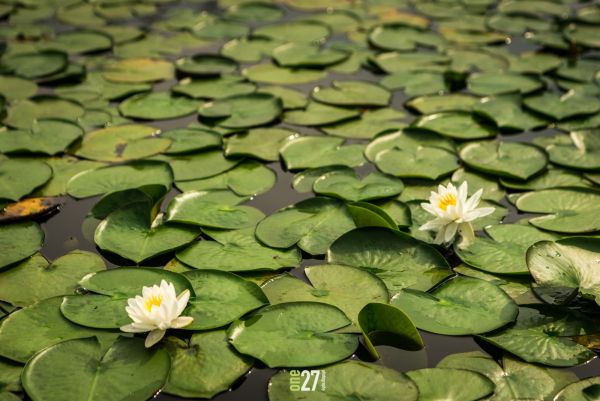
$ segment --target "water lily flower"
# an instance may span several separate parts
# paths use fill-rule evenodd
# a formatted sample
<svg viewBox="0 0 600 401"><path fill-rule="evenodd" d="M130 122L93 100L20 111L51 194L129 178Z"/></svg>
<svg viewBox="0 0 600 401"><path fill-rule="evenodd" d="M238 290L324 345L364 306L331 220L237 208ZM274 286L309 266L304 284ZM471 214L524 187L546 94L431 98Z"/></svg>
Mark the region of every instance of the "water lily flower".
<svg viewBox="0 0 600 401"><path fill-rule="evenodd" d="M160 286L156 285L149 287L143 287L141 296L128 299L128 305L125 309L129 316L133 322L120 328L123 332L138 333L149 332L144 344L147 348L151 347L162 339L167 329L172 328L176 329L185 327L194 321L192 317L180 316L187 305L190 295L190 291L186 289L178 297L172 283L162 280Z"/></svg>
<svg viewBox="0 0 600 401"><path fill-rule="evenodd" d="M464 247L471 243L474 238L473 226L471 222L481 217L487 216L494 212L495 208L489 207L477 208L484 189L480 189L467 200L468 190L468 185L465 180L458 189L450 182L446 187L438 185L438 192L431 192L429 203L421 203L421 207L426 211L434 216L434 219L422 225L419 230L433 231L437 233L433 243L440 244L449 244L453 243L457 234L461 236L462 240L459 246Z"/></svg>

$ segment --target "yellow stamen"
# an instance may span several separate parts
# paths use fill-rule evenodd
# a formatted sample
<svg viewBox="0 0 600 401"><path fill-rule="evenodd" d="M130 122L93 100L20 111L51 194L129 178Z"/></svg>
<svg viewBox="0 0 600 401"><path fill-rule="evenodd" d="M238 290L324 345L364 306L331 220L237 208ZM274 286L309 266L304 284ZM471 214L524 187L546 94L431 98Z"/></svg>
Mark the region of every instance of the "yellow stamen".
<svg viewBox="0 0 600 401"><path fill-rule="evenodd" d="M148 312L150 312L151 311L153 306L159 307L161 305L162 301L162 295L152 295L150 298L145 301L145 306Z"/></svg>
<svg viewBox="0 0 600 401"><path fill-rule="evenodd" d="M450 193L446 193L445 195L440 198L438 204L438 208L444 211L446 211L447 207L450 206L456 206L456 197L454 194Z"/></svg>

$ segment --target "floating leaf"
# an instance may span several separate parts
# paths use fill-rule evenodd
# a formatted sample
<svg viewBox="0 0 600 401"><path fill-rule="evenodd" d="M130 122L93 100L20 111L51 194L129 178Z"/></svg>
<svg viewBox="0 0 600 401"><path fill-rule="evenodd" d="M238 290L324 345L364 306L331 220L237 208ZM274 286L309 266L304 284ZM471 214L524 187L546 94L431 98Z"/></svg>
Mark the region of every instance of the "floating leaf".
<svg viewBox="0 0 600 401"><path fill-rule="evenodd" d="M248 156L267 161L275 161L279 160L279 150L288 142L297 136L295 132L287 129L277 128L255 128L243 133L236 134L228 138L225 145L225 155L234 157L239 156Z"/></svg>
<svg viewBox="0 0 600 401"><path fill-rule="evenodd" d="M452 335L462 335L483 333L491 331L512 322L516 317L518 310L517 306L503 290L494 285L483 280L462 277L458 277L445 282L430 292L426 292L410 289L405 289L393 297L392 303L408 315L418 328L439 334Z"/></svg>
<svg viewBox="0 0 600 401"><path fill-rule="evenodd" d="M340 106L384 106L388 105L392 94L384 88L372 83L364 81L332 81L332 88L328 88L316 87L312 93L312 97L319 102Z"/></svg>
<svg viewBox="0 0 600 401"><path fill-rule="evenodd" d="M455 93L457 94L437 95L424 96L415 98L406 103L407 108L413 109L422 114L427 114L425 115L447 111L470 111L474 105L478 103L479 99L473 96L465 94Z"/></svg>
<svg viewBox="0 0 600 401"><path fill-rule="evenodd" d="M51 346L28 361L23 372L23 385L28 395L37 400L50 401L57 401L72 397L77 399L100 400L113 397L134 401L141 401L153 396L166 381L171 364L166 350L159 348L152 350L145 348L142 340L121 338L108 349L102 347L96 339L79 339L67 341Z"/></svg>
<svg viewBox="0 0 600 401"><path fill-rule="evenodd" d="M325 39L329 36L330 32L329 28L325 25L317 22L303 21L292 21L290 22L268 25L260 27L254 30L253 34L257 36L263 36L287 42L292 42L305 43L316 42Z"/></svg>
<svg viewBox="0 0 600 401"><path fill-rule="evenodd" d="M0 78L0 95L4 96L9 101L13 101L26 99L36 94L38 90L38 87L36 83L27 79L6 75L2 75Z"/></svg>
<svg viewBox="0 0 600 401"><path fill-rule="evenodd" d="M189 266L199 269L213 269L234 272L262 270L279 270L286 267L298 267L301 260L301 254L297 248L287 249L276 249L265 246L254 237L254 226L243 229L235 230L211 230L205 229L204 233L210 236L214 241L203 240L195 243L177 253L177 259Z"/></svg>
<svg viewBox="0 0 600 401"><path fill-rule="evenodd" d="M52 169L46 163L35 160L5 159L0 161L0 199L6 199L16 201L29 194L39 187L45 184L52 177Z"/></svg>
<svg viewBox="0 0 600 401"><path fill-rule="evenodd" d="M393 148L379 152L375 158L375 164L384 173L403 178L422 178L434 180L440 177L451 173L459 167L457 156L451 152L441 148L425 146L420 146L414 149Z"/></svg>
<svg viewBox="0 0 600 401"><path fill-rule="evenodd" d="M289 84L301 84L316 81L326 77L327 73L324 71L309 69L291 69L280 67L270 64L258 64L247 68L242 71L243 75L247 77L250 80L255 82L273 84L280 84L284 85Z"/></svg>
<svg viewBox="0 0 600 401"><path fill-rule="evenodd" d="M342 145L345 139L341 138L315 136L304 136L293 139L281 148L280 153L288 170L292 170L323 167L327 166L340 165L351 167L356 167L362 165L365 161L363 155L364 146L356 144L350 145Z"/></svg>
<svg viewBox="0 0 600 401"><path fill-rule="evenodd" d="M211 76L232 73L237 70L237 63L233 60L227 57L217 55L205 54L198 54L193 56L179 59L175 63L177 71L186 75L201 76Z"/></svg>
<svg viewBox="0 0 600 401"><path fill-rule="evenodd" d="M359 313L364 306L371 302L380 302L387 303L390 297L383 282L375 276L363 270L347 266L326 264L304 268L304 272L310 284L289 274L283 274L268 281L262 287L271 304L275 304L304 301L309 302L320 302L335 306L344 312L349 319L356 324L359 318Z"/></svg>
<svg viewBox="0 0 600 401"><path fill-rule="evenodd" d="M313 189L315 193L334 197L355 202L389 197L400 194L404 186L401 180L379 173L372 173L361 180L356 174L350 174L343 172L330 172L319 177L313 184Z"/></svg>
<svg viewBox="0 0 600 401"><path fill-rule="evenodd" d="M367 110L360 115L360 119L354 119L321 127L321 130L330 135L348 138L365 139L370 139L381 133L388 131L396 131L404 128L407 124L403 121L406 116L401 112L394 109L386 108L381 109Z"/></svg>
<svg viewBox="0 0 600 401"><path fill-rule="evenodd" d="M175 93L182 94L197 99L219 99L239 95L248 94L254 92L256 88L255 84L246 82L243 77L232 75L226 75L221 77L216 78L194 79L195 80L185 79L181 81L171 89Z"/></svg>
<svg viewBox="0 0 600 401"><path fill-rule="evenodd" d="M68 63L68 55L62 52L52 50L40 51L42 52L30 53L26 52L17 54L7 57L3 60L3 65L17 76L28 79L38 78L48 76L59 72L65 69Z"/></svg>
<svg viewBox="0 0 600 401"><path fill-rule="evenodd" d="M160 137L170 139L171 143L169 147L164 153L167 154L175 154L186 153L213 148L217 148L221 147L222 141L221 136L217 133L208 129L198 128L181 128L171 130L161 133Z"/></svg>
<svg viewBox="0 0 600 401"><path fill-rule="evenodd" d="M415 382L419 390L419 400L428 401L432 401L442 399L450 401L475 401L483 398L493 393L495 388L494 383L482 374L472 371L460 369L438 368L429 368L410 371L406 373L409 378Z"/></svg>
<svg viewBox="0 0 600 401"><path fill-rule="evenodd" d="M536 242L544 240L553 240L558 238L556 235L544 232L526 225L512 224L487 226L484 231L490 236L492 240L482 237L476 237L471 244L465 247L455 247L455 251L462 261L481 270L492 273L507 274L528 274L529 271L525 262L525 256L527 249Z"/></svg>
<svg viewBox="0 0 600 401"><path fill-rule="evenodd" d="M290 68L323 68L340 62L346 59L349 55L348 53L340 50L323 48L309 44L289 42L274 48L271 54L273 58L279 66Z"/></svg>
<svg viewBox="0 0 600 401"><path fill-rule="evenodd" d="M520 96L510 95L483 98L481 102L473 107L473 111L495 122L498 128L507 130L526 131L533 129L542 127L548 124L547 120L522 109Z"/></svg>
<svg viewBox="0 0 600 401"><path fill-rule="evenodd" d="M149 120L157 120L178 118L195 112L198 106L197 102L186 97L174 96L167 92L154 92L147 94L138 94L128 98L119 105L119 111L126 117Z"/></svg>
<svg viewBox="0 0 600 401"><path fill-rule="evenodd" d="M267 124L278 118L284 108L279 98L269 94L263 93L254 93L252 94L238 95L220 99L205 104L200 107L198 111L201 117L209 119L218 119L218 125L227 128L247 128Z"/></svg>
<svg viewBox="0 0 600 401"><path fill-rule="evenodd" d="M556 395L555 400L558 401L588 401L597 398L600 383L600 379L596 376L582 380L578 382L570 384L565 387Z"/></svg>
<svg viewBox="0 0 600 401"><path fill-rule="evenodd" d="M324 104L316 102L309 102L307 107L303 110L294 110L286 112L283 118L286 123L305 126L318 126L332 124L351 119L360 115L359 111Z"/></svg>
<svg viewBox="0 0 600 401"><path fill-rule="evenodd" d="M537 190L566 187L576 187L589 188L591 183L579 174L559 168L549 168L548 170L526 181L506 179L501 177L500 181L503 187L519 190Z"/></svg>
<svg viewBox="0 0 600 401"><path fill-rule="evenodd" d="M30 130L35 128L37 120L50 118L54 120L61 119L75 122L79 118L83 116L85 110L80 103L73 101L51 96L37 96L37 97L20 101L14 104L8 109L6 117L2 122L11 127Z"/></svg>
<svg viewBox="0 0 600 401"><path fill-rule="evenodd" d="M311 399L322 401L334 399L341 394L352 394L359 399L370 399L384 401L416 401L419 395L416 385L402 373L379 365L366 363L361 361L347 361L331 365L320 371L321 379L315 379L315 391L309 393L302 391L296 391L296 387L289 386L292 380L300 376L300 371L281 371L272 377L268 386L269 400L274 401L299 401L306 398L306 394L310 394ZM313 386L309 384L305 387L310 390ZM326 383L325 388L319 387Z"/></svg>
<svg viewBox="0 0 600 401"><path fill-rule="evenodd" d="M274 305L263 308L244 320L238 320L231 325L228 330L229 341L239 352L252 356L260 360L270 367L298 367L324 365L342 360L353 354L358 345L358 337L353 334L335 333L334 330L348 326L350 322L342 311L330 305L313 302L293 302Z"/></svg>
<svg viewBox="0 0 600 401"><path fill-rule="evenodd" d="M0 226L0 269L20 261L32 255L41 248L44 240L44 233L39 225L34 222L24 222L20 223L4 224Z"/></svg>
<svg viewBox="0 0 600 401"><path fill-rule="evenodd" d="M446 90L446 84L443 75L435 72L409 71L405 71L403 72L398 72L387 76L380 81L380 84L388 89L393 90L402 89L407 96L418 96L436 94Z"/></svg>
<svg viewBox="0 0 600 401"><path fill-rule="evenodd" d="M359 228L346 233L329 246L326 259L329 263L349 265L364 269L374 274L383 280L391 294L394 295L404 288L427 290L452 274L444 258L432 247L414 239L407 235L394 230L383 228Z"/></svg>
<svg viewBox="0 0 600 401"><path fill-rule="evenodd" d="M572 131L569 136L563 135L558 135L548 139L544 138L544 141L548 140L548 144L545 148L549 155L550 161L556 164L567 167L585 170L595 170L600 169L600 141L599 139L600 129Z"/></svg>
<svg viewBox="0 0 600 401"><path fill-rule="evenodd" d="M495 130L483 124L473 117L471 113L457 112L446 112L425 116L420 118L411 126L421 129L425 129L450 138L462 140L479 139L494 137L496 134Z"/></svg>
<svg viewBox="0 0 600 401"><path fill-rule="evenodd" d="M63 152L70 145L84 134L83 129L74 123L62 120L45 119L34 121L29 130L7 130L0 133L0 150L4 153L42 153L52 155Z"/></svg>
<svg viewBox="0 0 600 401"><path fill-rule="evenodd" d="M171 62L164 60L158 60L147 58L129 58L109 63L104 70L102 77L111 82L122 83L141 83L159 81L169 79L173 77L174 69Z"/></svg>
<svg viewBox="0 0 600 401"><path fill-rule="evenodd" d="M528 94L542 88L542 83L536 79L524 75L513 73L481 73L471 75L468 79L468 88L472 93L483 96L492 96L515 92L519 92L522 94Z"/></svg>
<svg viewBox="0 0 600 401"><path fill-rule="evenodd" d="M600 109L600 101L595 97L579 94L575 92L569 92L561 96L556 95L549 93L528 97L524 99L524 105L532 110L541 114L557 120L563 120L567 118L583 115L587 115L597 113Z"/></svg>
<svg viewBox="0 0 600 401"><path fill-rule="evenodd" d="M0 222L8 222L20 220L30 219L30 218L43 216L55 211L61 206L61 202L56 198L26 198L26 199L9 204L4 207L0 213Z"/></svg>
<svg viewBox="0 0 600 401"><path fill-rule="evenodd" d="M229 344L224 329L195 334L186 342L175 337L167 337L166 346L171 358L172 364L168 380L163 390L166 393L184 397L212 398L217 394L228 389L237 379L247 373L252 366L252 360L235 352Z"/></svg>
<svg viewBox="0 0 600 401"><path fill-rule="evenodd" d="M526 180L542 170L547 165L547 157L544 151L534 146L528 144L500 141L482 141L469 143L460 150L459 156L468 166L485 173L516 179Z"/></svg>
<svg viewBox="0 0 600 401"><path fill-rule="evenodd" d="M312 255L320 255L325 253L330 244L343 234L355 227L354 223L345 206L342 202L333 199L321 197L307 199L282 209L267 217L259 223L256 229L256 237L265 244L277 248L289 248L297 244L299 248Z"/></svg>
<svg viewBox="0 0 600 401"><path fill-rule="evenodd" d="M186 181L206 178L211 177L229 170L239 164L241 159L234 160L226 159L221 150L210 150L206 151L187 154L179 154L166 156L162 155L153 157L157 160L162 160L168 163L172 171L176 181Z"/></svg>

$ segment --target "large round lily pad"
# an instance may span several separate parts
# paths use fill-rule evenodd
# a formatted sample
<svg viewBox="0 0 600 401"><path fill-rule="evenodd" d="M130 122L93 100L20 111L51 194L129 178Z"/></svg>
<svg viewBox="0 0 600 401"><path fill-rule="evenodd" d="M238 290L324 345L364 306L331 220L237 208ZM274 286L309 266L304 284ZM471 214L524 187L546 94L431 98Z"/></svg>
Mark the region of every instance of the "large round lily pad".
<svg viewBox="0 0 600 401"><path fill-rule="evenodd" d="M52 169L46 163L36 160L4 159L0 161L0 199L7 199L16 201L29 194L34 190L47 182L52 176Z"/></svg>
<svg viewBox="0 0 600 401"><path fill-rule="evenodd" d="M474 118L472 114L463 112L444 112L425 116L418 119L412 126L431 131L450 138L461 140L482 139L496 136L495 130Z"/></svg>
<svg viewBox="0 0 600 401"><path fill-rule="evenodd" d="M41 248L44 238L44 233L39 225L34 222L25 222L21 223L5 224L0 226L0 269L20 261L32 255Z"/></svg>
<svg viewBox="0 0 600 401"><path fill-rule="evenodd" d="M342 311L333 306L321 303L311 302L292 302L268 306L256 312L248 318L234 322L228 329L229 342L240 352L252 356L262 361L269 367L298 367L324 365L345 359L355 351L358 345L358 338L355 334L334 333L335 330L348 326L350 322Z"/></svg>
<svg viewBox="0 0 600 401"><path fill-rule="evenodd" d="M453 335L462 335L483 333L488 332L503 326L513 321L518 313L518 307L504 291L496 286L483 280L461 277L457 277L444 283L430 292L425 292L409 289L405 289L394 296L391 303L406 313L418 328L440 334Z"/></svg>
<svg viewBox="0 0 600 401"><path fill-rule="evenodd" d="M357 144L343 145L344 139L340 138L317 136L304 136L293 139L281 148L280 152L287 168L291 170L340 165L351 167L356 167L362 165L365 161L363 155L364 146Z"/></svg>
<svg viewBox="0 0 600 401"><path fill-rule="evenodd" d="M385 106L389 103L391 96L390 92L378 85L363 81L333 81L332 88L324 88L318 87L313 90L312 97L316 100L323 103L342 106Z"/></svg>
<svg viewBox="0 0 600 401"><path fill-rule="evenodd" d="M360 201L391 197L398 194L403 190L404 186L401 180L379 173L374 173L370 174L361 180L356 174L351 174L343 172L331 172L321 176L314 182L313 187L314 192L318 194L330 196L351 201Z"/></svg>
<svg viewBox="0 0 600 401"><path fill-rule="evenodd" d="M329 263L350 265L370 271L383 280L391 294L394 295L404 288L427 290L452 274L444 258L432 247L395 230L383 228L360 228L349 232L337 239L329 248L327 252L327 259Z"/></svg>
<svg viewBox="0 0 600 401"><path fill-rule="evenodd" d="M159 60L148 58L129 58L109 63L105 68L102 75L105 79L111 82L122 83L142 83L158 81L172 78L174 71L173 64L165 60Z"/></svg>
<svg viewBox="0 0 600 401"><path fill-rule="evenodd" d="M443 399L449 401L474 401L479 400L493 393L495 387L493 382L483 375L479 373L472 371L460 369L444 368L426 368L407 372L407 376L416 383L419 390L419 400L433 401Z"/></svg>
<svg viewBox="0 0 600 401"><path fill-rule="evenodd" d="M384 150L376 154L375 159L376 166L383 172L395 176L403 178L421 178L434 180L451 173L459 167L458 160L456 154L447 150L435 147L427 146L419 146L413 149L399 148L395 148Z"/></svg>
<svg viewBox="0 0 600 401"><path fill-rule="evenodd" d="M198 111L201 117L217 120L218 125L227 128L247 128L267 124L278 118L283 109L283 104L279 98L267 93L253 93L233 96L216 100L212 102L206 103L200 107Z"/></svg>
<svg viewBox="0 0 600 401"><path fill-rule="evenodd" d="M168 92L154 92L149 94L142 93L128 98L119 105L120 112L126 117L148 120L157 120L178 118L195 112L198 106L197 101L181 96L175 96Z"/></svg>

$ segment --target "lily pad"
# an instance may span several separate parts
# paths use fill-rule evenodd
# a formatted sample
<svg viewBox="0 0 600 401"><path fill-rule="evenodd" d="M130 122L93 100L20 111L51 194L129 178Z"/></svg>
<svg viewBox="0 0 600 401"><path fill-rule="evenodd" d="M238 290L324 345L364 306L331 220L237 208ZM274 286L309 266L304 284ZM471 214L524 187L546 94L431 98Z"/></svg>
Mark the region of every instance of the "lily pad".
<svg viewBox="0 0 600 401"><path fill-rule="evenodd" d="M357 167L365 163L363 155L364 146L359 144L343 145L344 139L340 138L316 136L304 136L293 139L281 148L280 153L288 170L292 170L339 165L351 167Z"/></svg>
<svg viewBox="0 0 600 401"><path fill-rule="evenodd" d="M542 229L563 233L579 233L592 232L600 230L600 221L598 212L600 196L597 191L581 189L566 189L549 189L525 193L517 199L515 205L521 211L533 213L548 213L547 215L533 218L529 220L530 224Z"/></svg>
<svg viewBox="0 0 600 401"><path fill-rule="evenodd" d="M193 56L179 59L174 63L177 71L186 75L202 76L206 76L226 74L234 72L237 68L237 63L233 60L227 57L217 55L205 54L198 54Z"/></svg>
<svg viewBox="0 0 600 401"><path fill-rule="evenodd" d="M165 217L166 221L176 223L214 228L233 229L237 229L252 226L265 216L256 208L249 206L238 206L224 202L211 198L210 192L202 191L190 191L177 196L169 203Z"/></svg>
<svg viewBox="0 0 600 401"><path fill-rule="evenodd" d="M414 149L393 148L379 152L375 158L375 164L384 173L403 178L421 178L434 180L451 173L459 167L457 156L452 152L441 148L426 146L420 146Z"/></svg>
<svg viewBox="0 0 600 401"><path fill-rule="evenodd" d="M288 88L281 86L261 86L258 90L259 93L268 93L274 96L279 97L282 101L284 110L297 109L307 107L308 101L304 94L300 91L295 89Z"/></svg>
<svg viewBox="0 0 600 401"><path fill-rule="evenodd" d="M446 84L443 75L435 72L409 71L405 71L388 75L380 81L380 84L388 89L393 90L402 89L407 96L418 96L436 94L446 90Z"/></svg>
<svg viewBox="0 0 600 401"><path fill-rule="evenodd" d="M600 251L600 240L591 238L573 238L556 241L543 241L535 243L527 250L527 265L534 279L541 287L577 289L582 296L593 299L600 305L600 282L598 274L597 256Z"/></svg>
<svg viewBox="0 0 600 401"><path fill-rule="evenodd" d="M13 55L4 59L3 64L8 70L12 71L15 75L28 79L33 79L47 76L58 73L66 68L68 64L68 56L65 52L50 50L33 53L21 53Z"/></svg>
<svg viewBox="0 0 600 401"><path fill-rule="evenodd" d="M138 263L150 258L176 249L194 240L199 234L197 228L178 225L163 224L163 215L156 215L153 211L153 205L149 202L139 202L110 213L98 226L95 231L94 241L102 250L111 252Z"/></svg>
<svg viewBox="0 0 600 401"><path fill-rule="evenodd" d="M324 104L316 102L309 102L307 107L303 110L294 110L286 112L283 118L286 123L305 126L318 126L332 124L358 117L361 114L356 110L348 109Z"/></svg>
<svg viewBox="0 0 600 401"><path fill-rule="evenodd" d="M343 264L360 268L370 272L382 279L392 296L405 288L427 290L452 274L444 258L432 247L395 230L383 228L361 228L350 231L339 238L330 246L327 252L327 262L337 264Z"/></svg>
<svg viewBox="0 0 600 401"><path fill-rule="evenodd" d="M140 187L148 185L162 185L169 189L173 180L173 174L166 163L150 161L138 161L125 164L112 166L108 166L95 169L85 170L71 178L67 184L67 190L68 194L76 198L84 198L121 190Z"/></svg>
<svg viewBox="0 0 600 401"><path fill-rule="evenodd" d="M482 99L481 103L474 106L473 111L495 122L498 128L506 130L525 131L545 126L549 123L546 119L523 109L521 105L521 101L520 96L509 95L490 97Z"/></svg>
<svg viewBox="0 0 600 401"><path fill-rule="evenodd" d="M548 170L526 181L502 178L500 179L500 183L507 188L519 190L538 190L555 188L572 187L589 188L591 183L579 174L571 171L560 168L549 168Z"/></svg>
<svg viewBox="0 0 600 401"><path fill-rule="evenodd" d="M52 96L39 96L21 101L14 104L8 109L7 114L3 121L7 125L11 127L25 129L32 129L37 120L49 118L66 120L74 122L84 115L85 109L81 104L75 101L60 98Z"/></svg>
<svg viewBox="0 0 600 401"><path fill-rule="evenodd" d="M409 289L405 289L394 296L391 303L406 313L418 328L439 334L452 335L463 335L483 333L491 331L512 322L517 317L518 307L514 302L503 290L487 281L463 277L457 277L443 283L432 291L426 292Z"/></svg>
<svg viewBox="0 0 600 401"><path fill-rule="evenodd" d="M0 78L0 94L5 97L9 101L13 101L26 99L36 94L38 90L38 87L36 83L27 79L6 75L2 75Z"/></svg>
<svg viewBox="0 0 600 401"><path fill-rule="evenodd" d="M263 26L254 30L253 34L257 36L263 36L287 42L307 43L319 41L327 38L330 33L330 29L325 25L317 22L303 21L293 21L289 22Z"/></svg>
<svg viewBox="0 0 600 401"><path fill-rule="evenodd" d="M339 106L387 106L391 98L391 93L381 86L365 81L333 81L331 88L316 87L312 93L312 97L319 102Z"/></svg>
<svg viewBox="0 0 600 401"><path fill-rule="evenodd" d="M177 253L177 259L189 266L199 269L212 269L235 272L262 270L279 270L286 267L299 267L301 259L301 254L297 248L285 249L276 249L265 246L257 240L254 234L255 227L249 227L244 229L232 230L214 230L204 229L203 232L215 241L202 240L195 243Z"/></svg>
<svg viewBox="0 0 600 401"><path fill-rule="evenodd" d="M374 162L378 154L383 151L396 148L414 151L419 148L424 146L444 149L454 153L455 146L452 140L427 131L417 132L409 130L404 130L386 134L381 134L371 141L365 150L365 155L369 161Z"/></svg>
<svg viewBox="0 0 600 401"><path fill-rule="evenodd" d="M460 150L459 155L462 160L469 166L479 171L490 174L516 179L526 180L541 171L547 165L547 156L545 152L537 147L528 144L500 141L482 141L469 143Z"/></svg>
<svg viewBox="0 0 600 401"><path fill-rule="evenodd" d="M174 72L174 68L172 63L168 61L148 58L130 58L108 63L103 72L102 77L110 82L123 83L134 83L132 84L151 82L164 80L173 78Z"/></svg>
<svg viewBox="0 0 600 401"><path fill-rule="evenodd" d="M492 240L482 237L476 237L468 247L455 247L455 251L462 261L476 268L490 273L507 274L528 274L529 271L525 262L525 255L529 247L538 241L559 239L556 235L544 232L530 226L517 224L504 224L485 227L485 232L490 236Z"/></svg>
<svg viewBox="0 0 600 401"><path fill-rule="evenodd" d="M178 118L195 112L198 106L196 101L186 97L174 96L168 92L154 92L147 94L138 94L128 98L119 105L119 111L126 117L148 120L157 120Z"/></svg>
<svg viewBox="0 0 600 401"><path fill-rule="evenodd" d="M242 71L242 74L252 81L262 83L287 85L308 83L325 78L328 74L324 71L311 69L291 69L283 67L278 67L272 64L258 64L247 68Z"/></svg>
<svg viewBox="0 0 600 401"><path fill-rule="evenodd" d="M208 129L198 128L181 128L171 130L161 133L160 137L170 139L171 143L169 147L164 153L167 154L175 154L186 153L213 148L217 148L221 147L222 141L221 136L217 133Z"/></svg>
<svg viewBox="0 0 600 401"><path fill-rule="evenodd" d="M570 384L560 391L555 398L556 401L588 401L597 395L600 383L600 379L596 376L582 380L578 382Z"/></svg>
<svg viewBox="0 0 600 401"><path fill-rule="evenodd" d="M314 182L313 187L314 193L334 197L355 202L389 197L397 195L403 190L404 186L401 180L379 173L372 173L361 180L356 174L351 174L340 172L331 172L321 176Z"/></svg>
<svg viewBox="0 0 600 401"><path fill-rule="evenodd" d="M538 363L549 366L564 367L573 366L584 363L596 357L595 353L578 344L569 337L594 333L600 331L600 327L597 323L578 313L542 305L529 305L520 308L516 323L512 326L499 332L486 335L480 338L513 354L530 363Z"/></svg>
<svg viewBox="0 0 600 401"><path fill-rule="evenodd" d="M576 169L587 170L595 170L600 169L600 129L574 131L570 133L569 137L562 135L554 137L552 141L545 148L549 155L551 162L563 166Z"/></svg>
<svg viewBox="0 0 600 401"><path fill-rule="evenodd" d="M0 328L0 355L12 360L25 363L37 352L56 344L67 340L97 336L102 341L113 341L119 334L106 331L95 330L74 324L63 317L60 311L62 296L44 300L14 312L4 319ZM45 326L44 330L38 329Z"/></svg>
<svg viewBox="0 0 600 401"><path fill-rule="evenodd" d="M300 377L304 382L305 376L299 376L301 371L282 371L272 377L268 387L269 401L298 401L306 399L306 394L310 394L310 399L317 401L328 401L336 398L341 394L352 394L359 399L370 399L382 401L416 401L419 395L416 385L403 373L379 365L366 363L361 361L346 361L325 368L321 372L321 379L315 379L315 385L316 391L310 393L298 391L290 386L291 380ZM324 390L319 385L325 381L327 383ZM309 384L304 388L311 390L313 384Z"/></svg>
<svg viewBox="0 0 600 401"><path fill-rule="evenodd" d="M84 251L72 251L50 263L42 256L37 254L23 262L5 271L0 274L0 299L10 303L15 306L24 307L45 299L61 295L69 295L74 293L79 280L87 274L106 269L103 261L98 255Z"/></svg>
<svg viewBox="0 0 600 401"><path fill-rule="evenodd" d="M387 303L390 298L384 283L369 272L349 266L324 264L305 268L304 272L310 284L289 274L283 274L272 279L265 283L262 288L272 305L290 302L297 302L301 301L326 303L335 306L344 312L349 319L357 325L359 313L364 306L371 302L378 302Z"/></svg>
<svg viewBox="0 0 600 401"><path fill-rule="evenodd" d="M528 97L524 99L524 105L534 111L558 121L577 116L588 115L596 113L600 111L600 101L595 97L579 94L575 92L569 92L561 96L556 95L549 93Z"/></svg>
<svg viewBox="0 0 600 401"><path fill-rule="evenodd" d="M321 127L321 130L330 135L348 138L365 139L370 139L382 133L389 131L396 131L405 127L407 123L403 121L407 115L397 110L389 108L367 110L361 114L359 119L354 119L333 124Z"/></svg>
<svg viewBox="0 0 600 401"><path fill-rule="evenodd" d="M225 155L234 157L245 156L253 157L265 161L275 161L279 160L279 150L288 142L297 136L295 132L287 129L277 128L256 128L232 136L227 139L225 146Z"/></svg>
<svg viewBox="0 0 600 401"><path fill-rule="evenodd" d="M240 355L228 344L225 330L216 330L208 332L194 334L190 339L185 341L175 337L167 337L166 346L171 358L172 364L168 380L163 390L166 393L182 397L211 398L217 394L226 390L240 377L249 371L252 366L251 358Z"/></svg>
<svg viewBox="0 0 600 401"><path fill-rule="evenodd" d="M406 375L415 382L419 390L419 400L426 401L433 401L442 399L450 401L475 401L483 398L493 393L495 388L494 383L485 376L479 373L472 371L460 369L440 368L435 368L421 369L407 372Z"/></svg>
<svg viewBox="0 0 600 401"><path fill-rule="evenodd" d="M160 348L152 350L145 348L142 340L121 338L108 349L102 347L96 339L79 339L67 341L51 346L28 361L23 372L23 385L28 395L35 399L46 401L56 401L71 397L78 399L99 400L115 397L132 401L141 401L150 397L158 391L166 381L171 363L167 351Z"/></svg>
<svg viewBox="0 0 600 401"><path fill-rule="evenodd" d="M22 223L5 224L0 226L0 269L20 261L32 255L41 248L44 240L44 233L39 225L34 222L24 222Z"/></svg>
<svg viewBox="0 0 600 401"><path fill-rule="evenodd" d="M348 58L349 53L339 50L328 48L323 48L310 44L289 42L274 48L271 54L273 58L279 66L290 68L323 68L340 62Z"/></svg>
<svg viewBox="0 0 600 401"><path fill-rule="evenodd" d="M539 80L524 75L513 73L481 73L471 75L468 79L468 88L472 93L483 96L492 96L515 92L519 92L522 94L528 94L542 88L543 84Z"/></svg>
<svg viewBox="0 0 600 401"><path fill-rule="evenodd" d="M470 113L460 112L445 112L425 116L418 119L412 126L416 128L428 130L449 138L461 140L482 139L496 136L495 130L479 121Z"/></svg>
<svg viewBox="0 0 600 401"><path fill-rule="evenodd" d="M195 80L186 79L182 80L171 89L174 93L182 94L197 99L219 99L239 95L248 94L254 92L256 88L255 84L245 81L243 77L231 75L227 75L222 77L216 78L194 79Z"/></svg>
<svg viewBox="0 0 600 401"><path fill-rule="evenodd" d="M45 162L34 160L5 159L0 161L0 199L6 199L16 201L29 194L39 187L45 184L52 177L52 169Z"/></svg>
<svg viewBox="0 0 600 401"><path fill-rule="evenodd" d="M447 111L469 111L480 101L477 97L465 94L457 93L453 94L424 96L415 98L406 103L406 107L415 110L421 114L425 114L425 115Z"/></svg>
<svg viewBox="0 0 600 401"><path fill-rule="evenodd" d="M254 94L239 95L218 99L212 102L206 103L200 107L198 111L201 117L209 119L216 119L219 126L227 128L247 128L266 124L271 122L278 118L284 108L279 98L269 94L263 93L252 93Z"/></svg>
<svg viewBox="0 0 600 401"><path fill-rule="evenodd" d="M343 234L355 227L353 220L344 204L340 201L322 197L308 199L282 209L267 217L256 226L256 237L265 244L277 248L289 248L296 244L299 248L312 255L320 255L325 253L330 244Z"/></svg>
<svg viewBox="0 0 600 401"><path fill-rule="evenodd" d="M298 367L324 365L342 360L353 354L358 345L358 337L353 334L335 333L334 330L348 326L350 322L342 311L331 305L313 302L292 302L274 305L263 308L244 320L238 320L231 325L228 330L229 341L239 352L252 356L260 360L270 367Z"/></svg>
<svg viewBox="0 0 600 401"><path fill-rule="evenodd" d="M4 153L41 153L52 155L65 151L70 145L84 134L84 130L76 124L64 120L45 119L34 121L29 130L7 130L0 133L0 150Z"/></svg>

